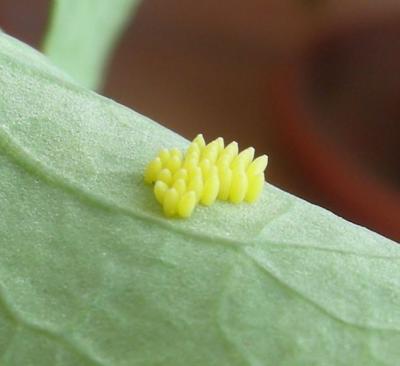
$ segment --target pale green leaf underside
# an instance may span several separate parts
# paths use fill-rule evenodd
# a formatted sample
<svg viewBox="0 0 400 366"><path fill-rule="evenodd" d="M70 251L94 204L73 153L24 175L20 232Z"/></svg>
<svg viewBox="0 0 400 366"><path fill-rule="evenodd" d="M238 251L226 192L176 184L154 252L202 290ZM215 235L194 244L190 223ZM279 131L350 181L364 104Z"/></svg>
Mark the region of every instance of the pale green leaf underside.
<svg viewBox="0 0 400 366"><path fill-rule="evenodd" d="M50 24L44 45L44 51L54 63L70 74L81 85L91 89L96 89L102 81L102 76L110 51L133 13L139 5L140 0L53 0L54 4Z"/></svg>
<svg viewBox="0 0 400 366"><path fill-rule="evenodd" d="M190 220L169 220L164 218L150 188L143 183L142 172L146 162L162 147L185 147L187 140L119 104L80 88L68 80L35 51L3 34L0 38L0 363L5 366L48 365L164 365L183 366L288 365L398 365L400 337L400 248L391 241L266 184L260 203L253 206L218 203L209 208L199 207Z"/></svg>

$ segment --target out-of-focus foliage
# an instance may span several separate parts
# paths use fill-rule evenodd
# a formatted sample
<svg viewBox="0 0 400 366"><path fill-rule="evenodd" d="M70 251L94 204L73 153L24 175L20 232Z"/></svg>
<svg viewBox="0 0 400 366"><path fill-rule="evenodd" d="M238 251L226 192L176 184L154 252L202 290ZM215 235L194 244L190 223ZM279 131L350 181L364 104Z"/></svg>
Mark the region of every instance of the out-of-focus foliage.
<svg viewBox="0 0 400 366"><path fill-rule="evenodd" d="M103 73L110 53L124 28L141 1L136 0L54 0L50 24L44 44L44 51L54 63L70 74L80 85L92 89L98 88L102 81Z"/></svg>

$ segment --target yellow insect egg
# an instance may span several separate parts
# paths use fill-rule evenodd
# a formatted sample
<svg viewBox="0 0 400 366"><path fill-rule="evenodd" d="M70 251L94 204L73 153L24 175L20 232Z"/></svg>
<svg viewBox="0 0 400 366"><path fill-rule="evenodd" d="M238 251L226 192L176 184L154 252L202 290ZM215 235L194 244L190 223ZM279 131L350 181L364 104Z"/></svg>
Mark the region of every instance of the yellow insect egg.
<svg viewBox="0 0 400 366"><path fill-rule="evenodd" d="M222 164L226 164L230 166L232 162L236 157L238 152L238 143L234 142L230 144L220 153L217 163L218 165Z"/></svg>
<svg viewBox="0 0 400 366"><path fill-rule="evenodd" d="M166 193L168 189L168 185L162 181L157 181L154 186L154 193L157 200L160 204L163 204L165 193Z"/></svg>
<svg viewBox="0 0 400 366"><path fill-rule="evenodd" d="M218 198L225 201L228 200L230 192L232 180L232 172L229 166L223 165L219 167L219 175L220 187L218 195Z"/></svg>
<svg viewBox="0 0 400 366"><path fill-rule="evenodd" d="M200 149L200 151L202 151L206 145L204 138L202 134L198 134L194 140L193 139L193 143L196 143Z"/></svg>
<svg viewBox="0 0 400 366"><path fill-rule="evenodd" d="M159 153L158 157L161 159L162 165L163 167L167 167L166 166L171 156L169 151L166 149L162 149Z"/></svg>
<svg viewBox="0 0 400 366"><path fill-rule="evenodd" d="M205 182L203 191L200 200L201 203L206 206L210 206L211 205L216 201L220 187L219 176L218 178L218 173L215 167L214 168Z"/></svg>
<svg viewBox="0 0 400 366"><path fill-rule="evenodd" d="M162 181L169 186L171 184L172 180L172 174L170 170L166 168L163 168L159 173L157 177L157 180Z"/></svg>
<svg viewBox="0 0 400 366"><path fill-rule="evenodd" d="M203 151L201 156L202 160L205 160L206 159L210 161L210 163L214 163L217 159L218 158L219 150L218 143L214 141L206 146Z"/></svg>
<svg viewBox="0 0 400 366"><path fill-rule="evenodd" d="M234 141L235 142L232 142L226 146L223 152L223 154L235 157L237 155L238 155L239 150L238 143Z"/></svg>
<svg viewBox="0 0 400 366"><path fill-rule="evenodd" d="M166 167L168 169L172 172L170 173L175 173L181 166L182 165L182 161L181 158L175 155L173 155L169 160Z"/></svg>
<svg viewBox="0 0 400 366"><path fill-rule="evenodd" d="M244 168L246 169L254 158L255 149L253 147L249 147L238 154L233 161L230 168L234 169L240 165Z"/></svg>
<svg viewBox="0 0 400 366"><path fill-rule="evenodd" d="M210 171L210 175L214 175L213 174L217 176L218 176L218 167L215 165L211 165Z"/></svg>
<svg viewBox="0 0 400 366"><path fill-rule="evenodd" d="M202 179L202 172L200 167L198 166L196 166L194 167L188 171L188 179L191 180L192 180L198 177L198 178Z"/></svg>
<svg viewBox="0 0 400 366"><path fill-rule="evenodd" d="M207 151L207 153L203 154L203 158L204 160L208 160L211 164L215 164L218 158L218 148L216 147L217 148Z"/></svg>
<svg viewBox="0 0 400 366"><path fill-rule="evenodd" d="M163 205L164 212L166 216L170 217L174 215L177 211L177 208L179 200L179 195L176 189L174 188L170 188L172 189L168 189L164 196Z"/></svg>
<svg viewBox="0 0 400 366"><path fill-rule="evenodd" d="M190 191L194 191L196 194L196 199L197 203L199 201L203 191L204 186L202 177L200 176L195 176L194 178L190 180L188 186L187 190Z"/></svg>
<svg viewBox="0 0 400 366"><path fill-rule="evenodd" d="M183 195L179 201L178 206L178 215L183 218L187 218L191 216L197 203L197 199L196 194L194 191L188 191Z"/></svg>
<svg viewBox="0 0 400 366"><path fill-rule="evenodd" d="M239 155L244 162L246 169L252 161L253 161L255 153L255 149L253 147L249 147L239 153Z"/></svg>
<svg viewBox="0 0 400 366"><path fill-rule="evenodd" d="M232 180L230 192L229 197L230 202L237 204L243 201L246 195L248 187L248 179L246 174L240 167L236 169L235 169L232 174Z"/></svg>
<svg viewBox="0 0 400 366"><path fill-rule="evenodd" d="M252 162L249 166L247 170L247 172L248 176L257 175L264 172L268 164L268 156L266 155L261 155Z"/></svg>
<svg viewBox="0 0 400 366"><path fill-rule="evenodd" d="M195 150L191 151L186 153L184 161L191 160L196 160L197 164L200 160L201 153Z"/></svg>
<svg viewBox="0 0 400 366"><path fill-rule="evenodd" d="M183 166L185 169L189 170L197 166L199 162L199 159L200 155L196 153L192 153L192 154L186 156L185 159Z"/></svg>
<svg viewBox="0 0 400 366"><path fill-rule="evenodd" d="M187 161L186 159L183 165L183 169L186 169L187 171L191 171L198 166L198 162L194 159L188 159Z"/></svg>
<svg viewBox="0 0 400 366"><path fill-rule="evenodd" d="M220 168L221 167L230 167L232 161L234 157L228 154L229 155L227 155L223 153L219 158L217 162L217 166Z"/></svg>
<svg viewBox="0 0 400 366"><path fill-rule="evenodd" d="M224 139L221 137L218 138L213 141L214 144L215 142L218 147L218 154L221 154L224 149Z"/></svg>
<svg viewBox="0 0 400 366"><path fill-rule="evenodd" d="M182 160L183 155L181 151L177 148L174 148L170 150L170 153L171 157L176 156L181 160Z"/></svg>
<svg viewBox="0 0 400 366"><path fill-rule="evenodd" d="M201 151L199 145L197 143L193 142L189 145L189 146L187 150L186 151L186 156L193 154L191 153L196 153L200 155Z"/></svg>
<svg viewBox="0 0 400 366"><path fill-rule="evenodd" d="M211 168L212 165L208 159L205 159L200 162L200 166L204 180L206 180L208 178Z"/></svg>
<svg viewBox="0 0 400 366"><path fill-rule="evenodd" d="M184 168L179 168L181 169L177 170L173 176L172 182L174 183L175 182L179 179L183 179L186 183L188 179L188 170L187 170Z"/></svg>
<svg viewBox="0 0 400 366"><path fill-rule="evenodd" d="M232 170L238 169L242 169L241 170L245 171L244 161L237 156L232 160L230 166Z"/></svg>
<svg viewBox="0 0 400 366"><path fill-rule="evenodd" d="M264 175L263 173L259 173L259 174L248 177L248 189L246 194L245 199L248 203L254 203L260 197L262 190L264 186Z"/></svg>
<svg viewBox="0 0 400 366"><path fill-rule="evenodd" d="M179 195L182 196L186 191L186 184L185 180L181 179L178 179L173 185L172 187L176 189Z"/></svg>
<svg viewBox="0 0 400 366"><path fill-rule="evenodd" d="M154 182L156 180L159 173L161 171L162 165L161 158L157 157L149 163L146 168L144 176L145 180L145 182L150 184Z"/></svg>

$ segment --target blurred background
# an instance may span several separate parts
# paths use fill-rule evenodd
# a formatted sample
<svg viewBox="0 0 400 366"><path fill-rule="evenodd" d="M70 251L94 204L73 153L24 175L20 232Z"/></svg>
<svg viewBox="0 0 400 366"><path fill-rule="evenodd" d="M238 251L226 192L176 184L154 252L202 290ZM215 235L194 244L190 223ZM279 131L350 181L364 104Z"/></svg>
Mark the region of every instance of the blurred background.
<svg viewBox="0 0 400 366"><path fill-rule="evenodd" d="M102 93L150 117L190 139L202 131L209 140L222 135L227 141L236 140L243 147L254 146L259 154L266 153L271 157L266 180L281 188L331 210L351 221L368 227L396 240L400 239L400 2L396 0L381 0L376 2L361 0L289 0L213 1L144 0L134 20L126 30L112 57ZM0 0L0 29L39 49L47 24L50 1L40 0Z"/></svg>

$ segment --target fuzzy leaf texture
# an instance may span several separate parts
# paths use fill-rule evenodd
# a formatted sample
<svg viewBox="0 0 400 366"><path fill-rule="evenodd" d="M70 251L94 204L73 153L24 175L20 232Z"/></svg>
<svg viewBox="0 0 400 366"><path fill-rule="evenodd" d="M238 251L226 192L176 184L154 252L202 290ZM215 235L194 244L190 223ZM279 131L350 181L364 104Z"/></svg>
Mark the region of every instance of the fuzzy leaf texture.
<svg viewBox="0 0 400 366"><path fill-rule="evenodd" d="M209 208L199 207L190 220L165 219L149 187L143 183L143 170L147 162L163 147L185 147L189 143L185 139L131 110L76 85L36 51L6 35L0 34L0 365L5 366L89 366L166 365L181 366L212 365L221 366L398 365L400 357L400 247L393 242L267 184L257 205L234 205L219 202Z"/></svg>
<svg viewBox="0 0 400 366"><path fill-rule="evenodd" d="M102 82L102 76L111 50L131 17L140 4L141 0L53 0L53 7L49 29L44 44L44 51L54 63L70 74L82 86L96 90Z"/></svg>

